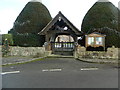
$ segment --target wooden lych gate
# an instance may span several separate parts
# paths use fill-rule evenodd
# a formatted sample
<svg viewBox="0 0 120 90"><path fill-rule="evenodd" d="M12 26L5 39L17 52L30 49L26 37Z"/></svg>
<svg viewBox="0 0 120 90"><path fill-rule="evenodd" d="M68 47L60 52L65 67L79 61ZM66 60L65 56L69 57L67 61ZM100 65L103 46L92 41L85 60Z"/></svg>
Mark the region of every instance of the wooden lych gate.
<svg viewBox="0 0 120 90"><path fill-rule="evenodd" d="M69 55L73 55L74 50L75 51L77 43L77 38L81 36L82 36L83 33L76 28L60 11L55 17L56 18L53 18L41 32L38 33L41 35L45 35L46 43L45 41L46 50L48 51L52 51L53 54ZM57 38L58 40L55 39Z"/></svg>

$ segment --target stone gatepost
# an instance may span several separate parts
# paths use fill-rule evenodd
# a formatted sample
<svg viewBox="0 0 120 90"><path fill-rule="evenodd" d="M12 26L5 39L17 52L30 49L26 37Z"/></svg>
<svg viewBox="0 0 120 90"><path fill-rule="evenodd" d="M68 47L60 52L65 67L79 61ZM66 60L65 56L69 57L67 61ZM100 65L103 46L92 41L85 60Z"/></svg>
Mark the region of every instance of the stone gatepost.
<svg viewBox="0 0 120 90"><path fill-rule="evenodd" d="M86 48L79 45L78 45L76 49L77 49L74 53L74 57L77 58L81 58L85 56Z"/></svg>
<svg viewBox="0 0 120 90"><path fill-rule="evenodd" d="M115 48L113 45L112 48L108 48L107 51L107 56L108 58L117 59L119 58L119 48Z"/></svg>

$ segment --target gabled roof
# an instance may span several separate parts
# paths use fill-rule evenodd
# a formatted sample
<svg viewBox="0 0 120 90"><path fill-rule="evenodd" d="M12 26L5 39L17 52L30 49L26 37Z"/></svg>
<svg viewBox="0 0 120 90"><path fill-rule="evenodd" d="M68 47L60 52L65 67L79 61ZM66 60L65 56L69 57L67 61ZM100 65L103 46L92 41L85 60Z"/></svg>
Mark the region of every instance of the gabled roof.
<svg viewBox="0 0 120 90"><path fill-rule="evenodd" d="M48 30L57 22L58 19L59 21L59 16L66 24L67 22L67 24L76 34L77 35L82 35L83 33L83 32L76 28L64 15L60 12L55 16L56 17L52 19L46 26L47 27L44 27L42 31L37 34L44 35L45 35Z"/></svg>
<svg viewBox="0 0 120 90"><path fill-rule="evenodd" d="M102 36L107 36L104 34L102 34L98 32L92 32L94 33L87 34L88 36L94 34Z"/></svg>

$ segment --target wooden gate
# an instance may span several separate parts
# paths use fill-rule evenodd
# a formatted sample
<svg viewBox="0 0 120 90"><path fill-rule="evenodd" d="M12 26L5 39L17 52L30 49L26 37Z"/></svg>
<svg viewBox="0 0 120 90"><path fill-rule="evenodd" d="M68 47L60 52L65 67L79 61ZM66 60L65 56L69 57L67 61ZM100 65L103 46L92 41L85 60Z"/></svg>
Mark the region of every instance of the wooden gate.
<svg viewBox="0 0 120 90"><path fill-rule="evenodd" d="M74 47L74 42L51 42L52 50L53 54L67 55L73 55Z"/></svg>

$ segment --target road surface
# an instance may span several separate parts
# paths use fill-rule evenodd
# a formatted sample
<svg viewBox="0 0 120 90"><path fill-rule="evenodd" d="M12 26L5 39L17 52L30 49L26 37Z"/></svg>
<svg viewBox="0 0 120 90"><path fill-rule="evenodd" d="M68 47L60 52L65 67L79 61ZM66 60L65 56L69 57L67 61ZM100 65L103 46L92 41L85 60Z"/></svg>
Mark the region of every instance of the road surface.
<svg viewBox="0 0 120 90"><path fill-rule="evenodd" d="M1 73L3 81L3 88L118 88L118 69L111 65L105 64L99 64L82 62L74 59L75 58L45 58L44 60L33 62L25 64L18 65L8 66L3 67L3 72Z"/></svg>

